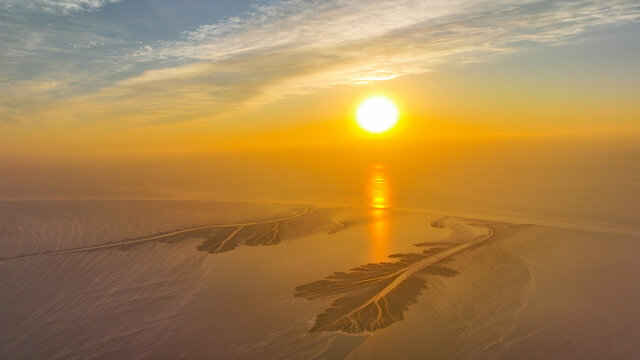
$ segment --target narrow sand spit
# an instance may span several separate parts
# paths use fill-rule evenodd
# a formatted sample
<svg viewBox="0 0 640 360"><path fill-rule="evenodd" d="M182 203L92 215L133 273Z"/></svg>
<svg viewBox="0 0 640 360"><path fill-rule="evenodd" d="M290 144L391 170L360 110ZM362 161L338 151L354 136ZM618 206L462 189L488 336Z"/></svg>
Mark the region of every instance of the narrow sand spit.
<svg viewBox="0 0 640 360"><path fill-rule="evenodd" d="M251 246L264 245L273 245L279 243L285 237L295 237L295 234L287 233L283 229L301 217L308 227L328 228L332 233L339 230L344 226L339 223L333 223L325 217L317 214L314 208L310 206L293 215L254 221L235 223L198 226L139 238L113 242L97 245L54 251L48 251L27 255L22 255L1 259L0 262L6 262L26 260L44 257L115 248L125 249L130 246L137 245L152 241L160 241L171 242L186 238L203 238L207 239L197 249L214 253L218 253L231 250L242 244Z"/></svg>

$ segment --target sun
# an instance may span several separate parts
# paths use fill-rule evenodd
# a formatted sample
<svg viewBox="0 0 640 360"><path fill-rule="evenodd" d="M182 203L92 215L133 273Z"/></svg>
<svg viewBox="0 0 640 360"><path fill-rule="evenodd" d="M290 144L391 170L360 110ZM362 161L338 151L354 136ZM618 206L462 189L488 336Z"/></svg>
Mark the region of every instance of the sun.
<svg viewBox="0 0 640 360"><path fill-rule="evenodd" d="M395 126L398 120L398 110L394 103L386 97L380 96L376 96L374 97L370 97L360 104L356 114L356 121L361 128L371 133L381 133L389 130Z"/></svg>

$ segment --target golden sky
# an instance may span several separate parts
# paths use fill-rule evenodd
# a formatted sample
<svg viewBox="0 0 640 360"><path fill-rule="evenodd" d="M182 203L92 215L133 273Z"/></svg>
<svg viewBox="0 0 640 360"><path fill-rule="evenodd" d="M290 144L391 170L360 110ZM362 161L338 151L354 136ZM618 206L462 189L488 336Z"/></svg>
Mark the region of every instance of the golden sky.
<svg viewBox="0 0 640 360"><path fill-rule="evenodd" d="M302 0L273 1L193 2L183 5L168 1L138 3L98 0L23 1L1 0L0 31L0 43L0 153L35 155L61 154L220 151L274 147L365 143L372 138L355 127L353 119L358 104L371 95L384 95L396 102L401 114L398 127L384 136L383 140L403 143L455 138L574 132L631 132L640 130L640 72L636 71L640 47L640 8L635 1L350 1L311 2Z"/></svg>

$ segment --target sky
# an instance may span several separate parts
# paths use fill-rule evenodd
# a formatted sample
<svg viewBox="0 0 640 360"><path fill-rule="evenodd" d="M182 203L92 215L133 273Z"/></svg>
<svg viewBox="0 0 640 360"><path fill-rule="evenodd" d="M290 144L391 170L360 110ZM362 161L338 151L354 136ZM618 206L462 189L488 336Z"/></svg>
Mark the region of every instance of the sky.
<svg viewBox="0 0 640 360"><path fill-rule="evenodd" d="M0 0L0 156L46 156L57 153L73 156L95 153L132 153L220 151L235 149L363 142L371 140L354 127L353 115L358 104L370 95L386 95L401 108L400 126L387 136L401 142L417 142L435 139L576 132L607 133L640 131L640 5L637 1L435 0L326 0L223 1L219 0Z"/></svg>

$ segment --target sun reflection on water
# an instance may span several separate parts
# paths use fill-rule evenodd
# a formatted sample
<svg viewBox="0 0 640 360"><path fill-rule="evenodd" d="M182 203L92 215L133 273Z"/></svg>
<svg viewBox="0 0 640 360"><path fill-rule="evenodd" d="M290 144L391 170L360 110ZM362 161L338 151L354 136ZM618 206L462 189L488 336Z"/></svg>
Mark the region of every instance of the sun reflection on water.
<svg viewBox="0 0 640 360"><path fill-rule="evenodd" d="M368 179L368 187L367 200L369 208L370 225L369 228L372 252L372 262L378 262L386 261L389 254L389 229L390 225L389 212L391 205L390 183L387 169L381 165L375 165L371 167Z"/></svg>

